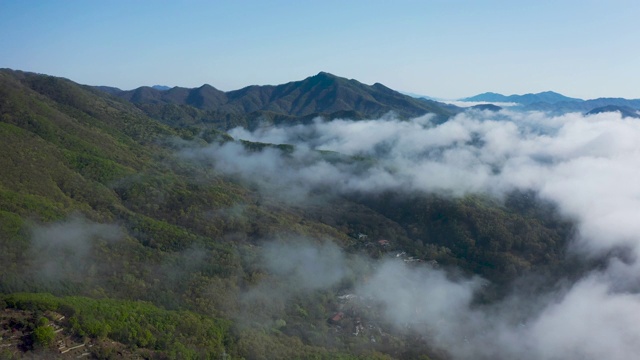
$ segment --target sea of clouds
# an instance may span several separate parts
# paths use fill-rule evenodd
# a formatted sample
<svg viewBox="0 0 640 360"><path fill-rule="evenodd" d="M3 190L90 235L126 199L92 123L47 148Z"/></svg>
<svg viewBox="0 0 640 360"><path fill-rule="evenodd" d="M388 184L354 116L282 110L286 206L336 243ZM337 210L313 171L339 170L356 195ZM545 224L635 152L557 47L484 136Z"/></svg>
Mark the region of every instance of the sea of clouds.
<svg viewBox="0 0 640 360"><path fill-rule="evenodd" d="M378 264L371 279L356 291L384 304L386 320L401 327L408 323L458 359L632 359L640 353L640 264L636 261L640 246L640 120L622 117L617 113L606 113L587 116L576 113L550 117L540 112L490 111L470 110L440 124L434 124L429 116L400 121L391 115L381 119L358 121L343 119L328 121L318 119L310 125L264 126L252 131L237 127L229 132L234 138L263 143L295 145L295 151L288 153L268 147L260 151L249 151L235 141L184 152L185 156L207 159L218 171L254 182L270 193L303 202L310 193L319 189L337 194L355 191L374 192L388 190L434 192L457 196L473 193L489 194L499 198L516 189L535 191L539 197L556 203L561 214L576 221L578 232L570 249L584 257L600 256L614 249L625 249L625 259L612 258L606 266L553 293L525 297L516 292L500 302L486 307L472 307L473 294L482 286L483 279L452 280L443 271L427 267L408 267L401 262L385 261ZM289 248L289 259L306 258L304 263L288 264L279 257L276 273L281 269L301 283L332 285L341 279L338 275L325 283L312 268L327 267L323 251L312 248ZM331 252L331 269L344 269L341 257Z"/></svg>

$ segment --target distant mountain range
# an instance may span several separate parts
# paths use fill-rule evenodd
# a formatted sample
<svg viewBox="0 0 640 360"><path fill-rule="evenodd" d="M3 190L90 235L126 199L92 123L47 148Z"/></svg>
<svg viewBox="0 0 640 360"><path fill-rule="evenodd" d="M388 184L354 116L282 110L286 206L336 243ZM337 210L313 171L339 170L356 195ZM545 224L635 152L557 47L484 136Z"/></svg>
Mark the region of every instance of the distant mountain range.
<svg viewBox="0 0 640 360"><path fill-rule="evenodd" d="M534 94L514 95L505 96L501 94L489 92L461 99L459 101L474 102L503 103L516 103L520 109L527 110L543 111L554 114L559 114L571 112L579 112L587 114L591 114L616 111L621 113L623 117L640 117L639 113L640 109L640 99L608 98L601 98L586 100L568 97L552 91L548 91Z"/></svg>
<svg viewBox="0 0 640 360"><path fill-rule="evenodd" d="M416 117L429 113L435 114L438 120L442 121L463 110L455 106L427 99L417 99L391 89L379 83L367 85L352 79L342 78L326 72L322 72L302 80L279 85L254 85L233 91L225 92L207 84L197 88L174 87L169 89L146 86L127 91L101 86L95 88L131 102L137 106L150 116L163 119L173 125L190 125L200 122L216 123L222 130L239 125L251 128L259 122L306 122L320 115L330 119L344 117L355 119L378 118L392 111L402 118Z"/></svg>
<svg viewBox="0 0 640 360"><path fill-rule="evenodd" d="M591 110L586 113L589 115L608 112L618 112L624 117L640 118L640 110L636 109L626 106L612 105L605 105L607 106L598 107Z"/></svg>
<svg viewBox="0 0 640 360"><path fill-rule="evenodd" d="M597 99L588 100L577 102L559 102L554 104L544 103L535 103L524 107L525 110L533 110L544 111L557 114L561 113L576 112L591 114L595 112L612 111L617 111L621 112L623 116L637 115L636 111L640 111L640 99L606 98L599 98Z"/></svg>
<svg viewBox="0 0 640 360"><path fill-rule="evenodd" d="M498 93L488 92L466 98L460 99L460 101L479 102L493 102L516 103L526 105L542 102L551 104L561 102L579 102L583 99L571 98L558 93L550 91L533 94L532 93L521 95L512 95L506 96Z"/></svg>
<svg viewBox="0 0 640 360"><path fill-rule="evenodd" d="M342 118L359 119L378 118L392 111L401 118L411 118L429 113L434 114L437 122L442 122L465 109L422 96L395 91L379 83L367 85L356 80L344 78L325 72L321 72L313 76L281 85L253 85L237 90L225 92L207 84L197 88L171 87L162 85L144 86L126 91L114 87L98 86L93 88L133 103L149 116L163 121L170 126L212 126L221 130L227 130L237 126L252 128L265 123L306 123L319 116L329 119ZM489 92L458 100L465 102L512 103L522 110L542 111L553 114L576 112L591 114L602 112L618 111L625 117L640 117L640 99L606 98L587 100L569 97L553 91L535 93L507 95ZM497 111L501 108L481 106L474 109Z"/></svg>

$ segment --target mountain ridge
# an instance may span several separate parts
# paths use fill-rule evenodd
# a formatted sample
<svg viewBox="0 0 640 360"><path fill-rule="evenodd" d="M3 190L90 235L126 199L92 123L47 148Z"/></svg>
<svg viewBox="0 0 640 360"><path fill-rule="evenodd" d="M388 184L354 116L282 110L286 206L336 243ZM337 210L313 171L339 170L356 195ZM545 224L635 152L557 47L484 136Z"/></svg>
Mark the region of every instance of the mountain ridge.
<svg viewBox="0 0 640 360"><path fill-rule="evenodd" d="M571 98L555 92L549 91L534 94L514 95L506 96L498 93L488 92L476 95L471 97L460 99L460 101L498 103L515 103L518 108L527 111L541 111L556 115L572 112L580 112L586 115L590 115L605 112L619 112L625 117L638 117L637 111L640 110L640 99L610 98L600 98L584 100L576 98Z"/></svg>
<svg viewBox="0 0 640 360"><path fill-rule="evenodd" d="M613 107L629 108L635 110L640 110L640 99L610 98L599 98L576 102L559 102L552 104L542 102L529 104L523 108L526 110L545 111L553 113L557 113L578 112L587 113L597 109L601 110L608 107L615 108Z"/></svg>
<svg viewBox="0 0 640 360"><path fill-rule="evenodd" d="M619 112L621 115L623 117L640 118L640 112L636 109L627 106L615 105L607 105L595 108L594 108L586 113L586 115L590 115L609 112Z"/></svg>
<svg viewBox="0 0 640 360"><path fill-rule="evenodd" d="M491 92L487 92L458 100L462 101L477 102L481 101L492 102L519 103L520 104L527 105L539 102L553 103L562 102L585 101L581 99L568 97L559 93L551 91L546 91L538 93L529 93L520 95L516 94L507 96L499 93Z"/></svg>
<svg viewBox="0 0 640 360"><path fill-rule="evenodd" d="M343 78L324 71L301 80L277 85L252 85L239 89L225 92L207 84L194 88L185 88L175 87L165 91L143 86L132 90L116 92L111 88L105 88L109 93L137 105L147 111L158 111L160 107L172 105L177 106L191 106L199 110L213 112L210 117L256 117L264 113L297 118L313 116L324 116L332 119L334 114L342 114L346 112L353 112L356 118L376 118L392 111L402 118L408 118L420 116L430 113L443 120L461 111L457 107L426 99L416 99L389 88L379 82L369 86L353 79ZM95 88L104 91L104 86Z"/></svg>

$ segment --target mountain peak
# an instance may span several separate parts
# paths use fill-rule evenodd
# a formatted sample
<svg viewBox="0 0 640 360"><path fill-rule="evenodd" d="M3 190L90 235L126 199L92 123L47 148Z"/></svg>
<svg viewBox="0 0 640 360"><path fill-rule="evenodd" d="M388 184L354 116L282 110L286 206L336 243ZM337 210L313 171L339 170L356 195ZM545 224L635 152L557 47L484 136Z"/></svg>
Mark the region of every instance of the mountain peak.
<svg viewBox="0 0 640 360"><path fill-rule="evenodd" d="M203 84L203 85L198 88L198 89L203 90L218 90L215 87L209 84Z"/></svg>
<svg viewBox="0 0 640 360"><path fill-rule="evenodd" d="M334 85L341 80L343 80L343 78L337 76L327 72L322 71L317 74L309 77L301 81L308 83L317 85L321 84L324 86Z"/></svg>
<svg viewBox="0 0 640 360"><path fill-rule="evenodd" d="M552 91L543 91L545 92L541 92L535 95L562 95L562 94Z"/></svg>
<svg viewBox="0 0 640 360"><path fill-rule="evenodd" d="M335 78L337 78L337 76L327 72L321 71L319 73L314 76L315 77Z"/></svg>

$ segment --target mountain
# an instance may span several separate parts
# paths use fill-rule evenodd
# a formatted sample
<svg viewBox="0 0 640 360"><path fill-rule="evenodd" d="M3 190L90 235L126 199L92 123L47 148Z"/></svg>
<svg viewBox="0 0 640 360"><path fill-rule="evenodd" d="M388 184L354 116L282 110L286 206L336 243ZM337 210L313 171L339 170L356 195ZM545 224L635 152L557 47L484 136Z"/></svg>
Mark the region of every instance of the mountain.
<svg viewBox="0 0 640 360"><path fill-rule="evenodd" d="M598 107L591 110L586 113L588 115L603 113L610 112L619 112L621 115L623 117L640 118L640 110L636 109L626 106L614 105L605 105L607 106Z"/></svg>
<svg viewBox="0 0 640 360"><path fill-rule="evenodd" d="M550 91L533 94L532 93L521 95L512 95L506 96L498 93L488 92L466 98L460 99L460 101L479 102L500 102L515 103L525 105L541 102L551 104L561 102L579 102L583 100L581 99L567 97L561 94Z"/></svg>
<svg viewBox="0 0 640 360"><path fill-rule="evenodd" d="M477 102L507 102L507 96L498 93L490 92L487 92L473 96L465 98L459 99L460 101Z"/></svg>
<svg viewBox="0 0 640 360"><path fill-rule="evenodd" d="M152 88L157 90L164 91L171 89L171 87L162 85L153 85Z"/></svg>
<svg viewBox="0 0 640 360"><path fill-rule="evenodd" d="M192 89L176 87L168 90L162 91L149 87L144 87L112 94L136 104L149 115L154 117L167 112L175 113L184 111L180 106L190 106L209 113L200 116L210 122L217 123L224 129L238 124L251 126L258 119L276 121L280 120L292 123L308 120L318 116L330 118L342 117L346 114L355 119L378 118L390 112L394 112L402 118L410 118L432 113L441 121L461 111L457 107L426 99L416 99L393 90L379 83L369 86L352 79L343 78L325 72L321 72L304 80L278 85L250 86L234 91L224 92L207 85ZM174 115L174 119L165 119L176 124Z"/></svg>
<svg viewBox="0 0 640 360"><path fill-rule="evenodd" d="M530 104L524 107L525 110L545 111L550 113L559 114L571 112L578 112L587 113L594 109L610 107L614 108L618 107L623 108L627 108L636 110L640 110L640 99L608 98L598 98L583 101L559 102L552 104L543 102Z"/></svg>
<svg viewBox="0 0 640 360"><path fill-rule="evenodd" d="M579 112L587 114L591 114L615 111L619 112L625 117L638 117L638 112L640 109L640 99L608 98L601 98L586 100L571 98L565 96L557 93L549 91L535 94L515 95L506 96L501 94L489 92L462 99L460 101L487 102L506 102L515 103L520 105L520 109L528 111L543 111L551 114L558 115L573 112Z"/></svg>
<svg viewBox="0 0 640 360"><path fill-rule="evenodd" d="M517 274L533 273L558 274L552 285L576 268L562 261L566 246L573 233L573 225L559 218L553 207L526 193L511 193L499 202L476 194L458 198L397 190L380 193L330 191L331 183L310 192L308 201L292 199L302 195L295 191L283 198L282 183L298 162L271 177L266 169L275 162L297 161L292 145L241 142L216 129L202 129L199 117L217 113L196 108L230 103L264 93L261 87L226 93L206 85L196 89L175 88L162 92L149 87L137 89L135 96L148 102L137 104L92 87L57 77L3 69L0 73L0 287L0 354L15 358L74 358L87 355L92 358L245 358L392 359L397 358L448 359L446 351L392 323L379 311L380 304L345 300L344 295L372 280L381 258L456 269L456 277L477 274L493 282L478 296L478 305L498 299ZM361 83L323 75L304 84L291 83L280 89L297 99L305 93L308 104L341 110L344 115L354 115L357 111L329 103L330 96L316 82L327 81L326 86L339 92L361 94ZM327 163L333 163L365 173L377 171L376 159L319 151L304 151L303 161L318 165L305 178L318 177ZM252 180L213 167L210 156L230 152L260 155L256 161L241 165L256 171ZM379 84L364 88L380 97L407 104L391 90ZM292 275L313 260L309 284ZM342 280L317 287L319 277L348 273ZM192 113L194 124L166 120ZM316 264L315 254L325 255L332 261ZM306 108L300 103L286 102L289 110ZM298 121L300 117L278 114L283 120ZM345 261L344 269L333 270L338 261ZM278 103L257 97L264 104Z"/></svg>
<svg viewBox="0 0 640 360"><path fill-rule="evenodd" d="M502 107L494 105L495 104L479 104L469 107L472 109L482 110L486 110L496 112L502 110Z"/></svg>
<svg viewBox="0 0 640 360"><path fill-rule="evenodd" d="M114 95L136 104L173 104L188 105L207 110L216 108L227 102L225 93L209 85L204 85L200 87L192 89L177 87L171 88L167 90L160 90L152 87L144 86L133 90L123 91Z"/></svg>

